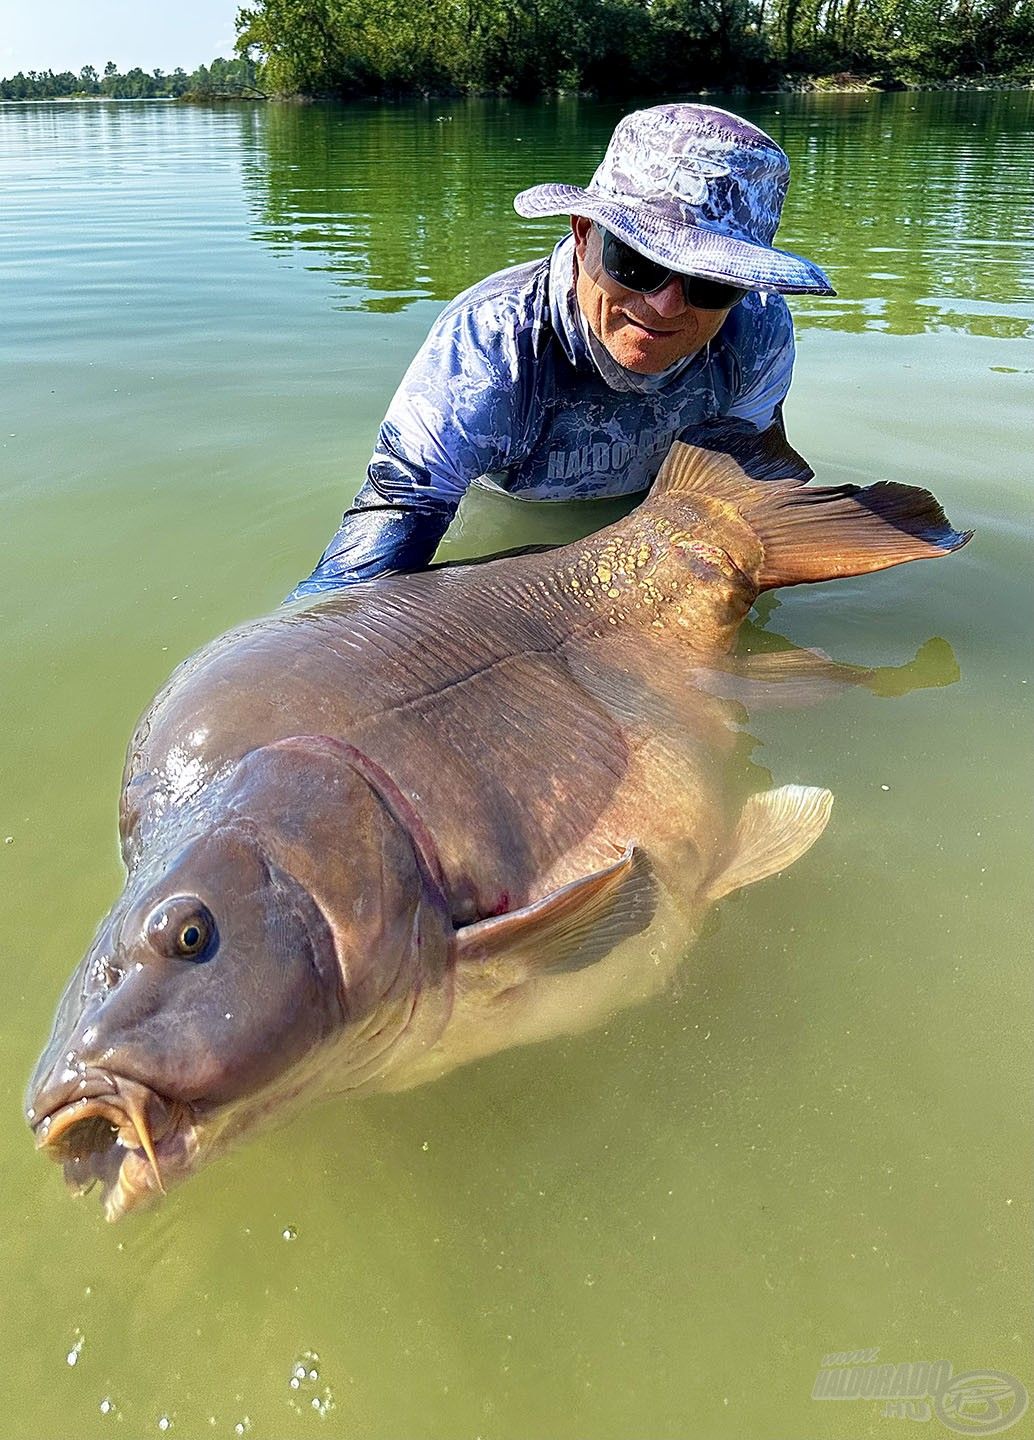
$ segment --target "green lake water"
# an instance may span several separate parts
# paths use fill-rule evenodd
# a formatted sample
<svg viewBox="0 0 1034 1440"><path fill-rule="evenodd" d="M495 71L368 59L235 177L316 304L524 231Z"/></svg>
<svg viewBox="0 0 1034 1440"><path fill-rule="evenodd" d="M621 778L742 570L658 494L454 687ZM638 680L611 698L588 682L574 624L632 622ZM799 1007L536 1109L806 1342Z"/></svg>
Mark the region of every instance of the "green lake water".
<svg viewBox="0 0 1034 1440"><path fill-rule="evenodd" d="M795 167L781 241L825 265L840 296L794 300L800 348L787 429L826 483L898 480L929 486L974 542L955 558L777 595L755 617L762 629L862 665L901 664L933 637L924 678L940 684L892 699L855 692L804 711L757 717L753 758L774 780L829 785L837 802L824 839L789 872L723 902L674 990L595 1033L501 1056L411 1094L321 1107L200 1174L158 1210L109 1228L93 1198L73 1202L21 1121L22 1092L64 983L121 883L114 828L122 753L135 719L176 661L236 621L267 611L310 569L362 475L384 406L441 303L488 271L546 252L560 228L517 219L510 198L530 182L588 178L619 111L573 99L537 106L483 102L350 109L99 104L0 107L0 536L0 946L0 1155L2 1159L0 1435L55 1440L123 1435L611 1440L821 1440L915 1433L874 1402L810 1398L824 1355L878 1346L882 1362L950 1360L956 1371L1003 1370L1034 1388L1031 1348L1030 648L1034 377L1034 94L754 97L728 102L773 133ZM469 497L441 552L454 558L595 529L611 508L524 506L485 494ZM1007 1433L1034 1435L1034 1410Z"/></svg>

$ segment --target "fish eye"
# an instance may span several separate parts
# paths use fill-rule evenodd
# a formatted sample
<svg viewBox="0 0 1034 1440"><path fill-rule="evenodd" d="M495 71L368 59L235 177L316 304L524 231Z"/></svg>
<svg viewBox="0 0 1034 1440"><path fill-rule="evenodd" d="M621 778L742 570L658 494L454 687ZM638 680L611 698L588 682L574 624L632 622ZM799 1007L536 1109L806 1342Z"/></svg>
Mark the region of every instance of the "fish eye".
<svg viewBox="0 0 1034 1440"><path fill-rule="evenodd" d="M155 908L147 920L145 928L146 937L154 949L164 957L201 961L211 958L218 944L218 932L214 918L208 908L196 896L175 896Z"/></svg>
<svg viewBox="0 0 1034 1440"><path fill-rule="evenodd" d="M176 944L177 951L186 956L193 956L197 954L205 947L208 937L207 927L196 919L182 926L177 937Z"/></svg>

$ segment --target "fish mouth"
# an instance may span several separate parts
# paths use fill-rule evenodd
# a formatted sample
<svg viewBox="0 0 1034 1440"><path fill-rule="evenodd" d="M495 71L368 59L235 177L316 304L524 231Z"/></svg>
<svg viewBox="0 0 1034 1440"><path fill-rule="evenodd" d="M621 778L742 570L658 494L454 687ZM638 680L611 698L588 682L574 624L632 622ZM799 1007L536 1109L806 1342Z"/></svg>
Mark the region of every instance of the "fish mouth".
<svg viewBox="0 0 1034 1440"><path fill-rule="evenodd" d="M109 1222L155 1201L193 1168L198 1148L197 1128L191 1107L181 1102L166 1100L141 1082L91 1069L76 1078L72 1096L58 1092L39 1098L30 1117L38 1147L63 1167L65 1182L75 1195L88 1193L98 1183L101 1187L101 1203Z"/></svg>

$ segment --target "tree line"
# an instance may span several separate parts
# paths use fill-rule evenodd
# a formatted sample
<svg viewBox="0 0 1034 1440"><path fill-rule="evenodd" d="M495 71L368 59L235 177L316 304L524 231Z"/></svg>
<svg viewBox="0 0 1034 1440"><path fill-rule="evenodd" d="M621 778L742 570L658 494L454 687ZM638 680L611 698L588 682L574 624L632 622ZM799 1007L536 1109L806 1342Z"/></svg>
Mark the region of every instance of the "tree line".
<svg viewBox="0 0 1034 1440"><path fill-rule="evenodd" d="M101 75L89 64L77 74L29 71L0 81L0 99L45 99L72 96L206 98L268 95L340 98L469 93L528 95L572 91L608 96L680 94L704 88L768 88L784 80L827 77L840 84L855 77L888 86L1002 78L1029 83L1034 79L1034 0L253 0L237 13L237 58L217 60L192 72L132 69L123 75L110 60Z"/></svg>
<svg viewBox="0 0 1034 1440"><path fill-rule="evenodd" d="M102 97L120 99L163 98L191 98L204 99L262 94L258 84L256 62L242 55L229 60L218 58L188 74L179 66L168 75L159 69L148 72L136 67L123 74L111 60L100 74L92 64L82 67L79 72L28 71L0 80L0 100L32 100L77 97Z"/></svg>
<svg viewBox="0 0 1034 1440"><path fill-rule="evenodd" d="M1029 81L1034 70L1034 0L253 0L238 13L238 53L257 62L260 83L274 93L340 97L430 93L505 93L531 95L568 89L605 95L683 93L701 88L764 88L785 77L856 75L891 85L995 76Z"/></svg>

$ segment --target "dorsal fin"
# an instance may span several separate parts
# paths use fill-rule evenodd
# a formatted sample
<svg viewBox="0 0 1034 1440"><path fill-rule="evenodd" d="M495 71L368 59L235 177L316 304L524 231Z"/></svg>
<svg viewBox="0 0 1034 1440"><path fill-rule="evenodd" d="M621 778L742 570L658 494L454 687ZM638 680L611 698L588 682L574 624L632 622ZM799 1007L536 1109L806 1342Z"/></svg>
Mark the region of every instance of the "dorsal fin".
<svg viewBox="0 0 1034 1440"><path fill-rule="evenodd" d="M676 442L663 463L649 501L677 502L680 497L692 495L731 505L758 538L763 552L755 582L759 590L868 573L912 560L942 556L965 545L973 533L953 529L935 498L923 489L883 481L871 486L811 487L794 478L755 480L734 456ZM754 438L764 460L771 452L770 432ZM749 458L741 451L740 458L749 466Z"/></svg>
<svg viewBox="0 0 1034 1440"><path fill-rule="evenodd" d="M652 487L651 494L703 492L732 499L745 485L750 492L758 481L799 486L814 477L814 472L803 457L788 443L781 422L775 422L763 433L748 425L727 422L707 429L706 446L677 442L671 448Z"/></svg>

